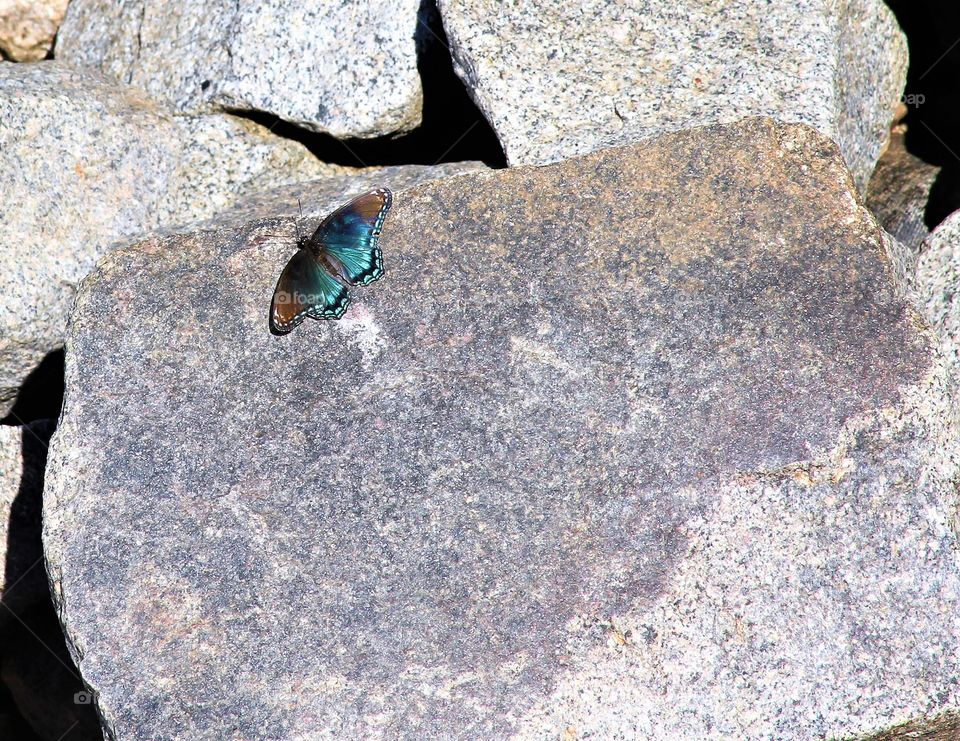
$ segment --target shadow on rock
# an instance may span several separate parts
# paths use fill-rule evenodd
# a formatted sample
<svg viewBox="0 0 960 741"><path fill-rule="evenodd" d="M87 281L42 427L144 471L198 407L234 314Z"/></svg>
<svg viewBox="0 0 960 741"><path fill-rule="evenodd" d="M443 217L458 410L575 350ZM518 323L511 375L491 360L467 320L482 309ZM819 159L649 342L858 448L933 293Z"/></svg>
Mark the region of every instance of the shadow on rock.
<svg viewBox="0 0 960 741"><path fill-rule="evenodd" d="M0 678L4 687L0 692L0 738L82 741L101 739L99 719L65 645L63 634L48 589L43 561L41 537L43 474L49 440L54 430L54 423L44 420L22 428L23 469L20 488L10 510L0 626Z"/></svg>
<svg viewBox="0 0 960 741"><path fill-rule="evenodd" d="M63 400L64 378L64 353L62 349L47 354L40 363L25 380L18 393L13 407L7 416L0 420L0 424L17 425L25 424L37 420L56 419L59 415Z"/></svg>

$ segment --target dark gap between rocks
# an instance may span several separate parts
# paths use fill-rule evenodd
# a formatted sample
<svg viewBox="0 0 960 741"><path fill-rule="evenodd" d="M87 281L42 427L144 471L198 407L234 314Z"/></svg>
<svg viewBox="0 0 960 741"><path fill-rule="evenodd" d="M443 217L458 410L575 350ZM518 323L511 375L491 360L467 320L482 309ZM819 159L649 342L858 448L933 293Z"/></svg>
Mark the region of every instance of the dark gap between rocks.
<svg viewBox="0 0 960 741"><path fill-rule="evenodd" d="M0 739L19 739L23 741L45 741L36 735L19 712L9 691L4 685L0 684Z"/></svg>
<svg viewBox="0 0 960 741"><path fill-rule="evenodd" d="M69 654L47 582L42 553L42 505L43 475L49 440L55 428L53 420L23 428L21 485L10 509L4 577L3 607L0 611L0 738L47 739L65 739L69 741L100 741L102 737L98 716Z"/></svg>
<svg viewBox="0 0 960 741"><path fill-rule="evenodd" d="M305 146L321 161L351 167L401 165L408 164L431 165L472 160L479 160L491 167L506 167L506 159L495 133L474 103L454 70L446 36L435 3L431 0L423 0L419 11L416 38L418 53L418 67L423 87L423 112L421 126L408 134L367 139L338 139L329 135L310 131L266 113L246 110L230 110L232 114L251 120L270 129L279 136L297 141Z"/></svg>
<svg viewBox="0 0 960 741"><path fill-rule="evenodd" d="M924 215L924 222L927 227L932 230L960 207L960 167L949 167L945 166L937 176L931 188Z"/></svg>
<svg viewBox="0 0 960 741"><path fill-rule="evenodd" d="M60 349L48 354L24 381L20 388L13 407L6 417L0 419L0 424L17 426L41 419L58 419L63 402L64 388L64 351Z"/></svg>
<svg viewBox="0 0 960 741"><path fill-rule="evenodd" d="M924 222L932 230L945 218L960 207L960 96L956 93L960 73L960 5L933 0L887 0L907 38L910 56L908 77L903 99L908 111L904 121L907 126L905 145L909 152L926 161L943 168L932 188L926 208Z"/></svg>

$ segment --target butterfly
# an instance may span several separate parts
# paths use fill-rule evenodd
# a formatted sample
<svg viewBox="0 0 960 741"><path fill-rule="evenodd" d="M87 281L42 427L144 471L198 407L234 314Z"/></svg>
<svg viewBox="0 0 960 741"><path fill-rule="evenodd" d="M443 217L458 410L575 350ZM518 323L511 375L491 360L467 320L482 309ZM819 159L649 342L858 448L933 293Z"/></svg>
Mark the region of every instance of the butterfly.
<svg viewBox="0 0 960 741"><path fill-rule="evenodd" d="M318 319L340 319L350 302L347 286L366 286L380 278L384 272L379 240L383 223L392 204L392 192L386 188L378 188L355 198L326 217L310 237L298 236L298 249L281 272L272 300L270 318L271 330L278 334L286 334L295 328L307 317Z"/></svg>

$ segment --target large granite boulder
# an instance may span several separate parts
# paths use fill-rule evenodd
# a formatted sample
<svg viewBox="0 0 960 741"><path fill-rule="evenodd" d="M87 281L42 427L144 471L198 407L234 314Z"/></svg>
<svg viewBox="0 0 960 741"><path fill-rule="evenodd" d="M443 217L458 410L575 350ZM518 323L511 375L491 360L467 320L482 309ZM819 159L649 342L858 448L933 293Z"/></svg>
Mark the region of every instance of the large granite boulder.
<svg viewBox="0 0 960 741"><path fill-rule="evenodd" d="M773 0L736 0L709 4L698 0L656 0L628 3L525 0L506 4L493 0L438 0L456 69L498 135L510 164L543 163L692 126L733 121L751 114L810 124L837 142L861 192L887 139L890 123L904 85L908 60L906 43L891 12L880 0Z"/></svg>
<svg viewBox="0 0 960 741"><path fill-rule="evenodd" d="M371 137L413 129L421 119L422 91L417 65L417 43L426 28L420 25L420 0L391 0L373 3L356 0L260 0L254 3L225 3L220 0L191 1L137 0L117 3L112 0L72 0L56 46L57 57L76 65L90 66L145 90L158 99L184 113L242 109L269 112L306 127L341 137Z"/></svg>
<svg viewBox="0 0 960 741"><path fill-rule="evenodd" d="M62 345L66 320L77 285L114 241L164 226L206 218L255 190L340 171L318 161L302 145L275 137L254 123L223 115L174 118L133 89L89 72L78 72L56 62L0 65L0 203L0 383L0 418L6 414L22 381L46 354Z"/></svg>
<svg viewBox="0 0 960 741"><path fill-rule="evenodd" d="M810 738L861 734L959 707L960 586L952 521L958 431L932 336L905 297L904 267L859 199L836 144L809 127L755 119L682 132L548 166L467 174L398 191L382 235L386 277L362 290L340 322L308 322L286 337L269 333L268 310L277 275L293 250L291 217L152 239L108 255L80 291L67 342L66 403L48 462L44 540L48 570L72 651L113 739L142 739L298 738Z"/></svg>

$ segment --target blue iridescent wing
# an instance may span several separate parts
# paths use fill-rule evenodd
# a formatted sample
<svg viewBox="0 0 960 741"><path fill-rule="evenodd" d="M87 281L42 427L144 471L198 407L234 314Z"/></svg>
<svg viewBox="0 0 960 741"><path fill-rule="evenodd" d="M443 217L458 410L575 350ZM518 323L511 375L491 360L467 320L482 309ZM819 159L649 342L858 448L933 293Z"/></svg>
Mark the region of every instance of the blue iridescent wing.
<svg viewBox="0 0 960 741"><path fill-rule="evenodd" d="M325 271L309 249L299 249L281 272L274 294L270 313L271 325L275 332L282 334L288 333L297 326L308 316L317 319L340 319L349 304L348 289Z"/></svg>
<svg viewBox="0 0 960 741"><path fill-rule="evenodd" d="M382 255L379 245L379 238L386 215L392 204L392 194L389 189L380 188L357 197L324 219L310 240L310 245L318 254L329 257L343 280L352 285L366 286L380 278L384 273Z"/></svg>

